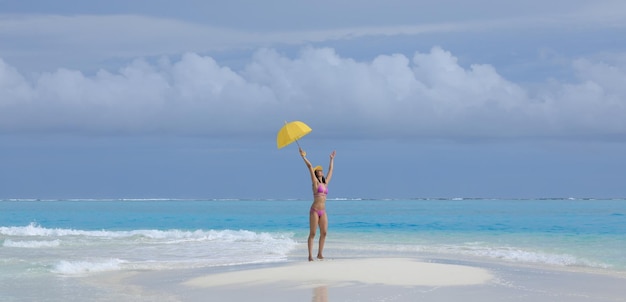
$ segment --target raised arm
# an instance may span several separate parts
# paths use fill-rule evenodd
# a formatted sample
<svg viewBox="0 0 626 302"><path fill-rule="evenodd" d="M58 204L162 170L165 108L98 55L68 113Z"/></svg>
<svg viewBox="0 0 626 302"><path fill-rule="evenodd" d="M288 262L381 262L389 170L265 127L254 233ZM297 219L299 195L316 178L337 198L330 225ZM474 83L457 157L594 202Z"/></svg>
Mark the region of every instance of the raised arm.
<svg viewBox="0 0 626 302"><path fill-rule="evenodd" d="M309 171L312 183L314 184L318 181L316 177L315 178L315 173L313 169L313 167L311 163L306 157L306 152L301 148L299 148L299 150L300 154L304 161Z"/></svg>
<svg viewBox="0 0 626 302"><path fill-rule="evenodd" d="M334 160L335 154L336 156L336 151L332 151L332 152L330 155L330 159L328 172L326 176L326 183L329 184L333 174Z"/></svg>

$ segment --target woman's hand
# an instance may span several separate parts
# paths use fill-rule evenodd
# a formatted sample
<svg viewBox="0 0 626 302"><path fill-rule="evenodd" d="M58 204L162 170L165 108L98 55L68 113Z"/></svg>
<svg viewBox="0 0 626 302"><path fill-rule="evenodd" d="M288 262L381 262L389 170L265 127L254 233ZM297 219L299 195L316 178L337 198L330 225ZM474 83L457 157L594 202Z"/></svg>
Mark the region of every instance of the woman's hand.
<svg viewBox="0 0 626 302"><path fill-rule="evenodd" d="M334 149L330 155L330 159L334 159L335 155L336 155L336 151Z"/></svg>
<svg viewBox="0 0 626 302"><path fill-rule="evenodd" d="M306 156L306 152L301 148L299 148L299 152L301 156L301 157L305 157Z"/></svg>

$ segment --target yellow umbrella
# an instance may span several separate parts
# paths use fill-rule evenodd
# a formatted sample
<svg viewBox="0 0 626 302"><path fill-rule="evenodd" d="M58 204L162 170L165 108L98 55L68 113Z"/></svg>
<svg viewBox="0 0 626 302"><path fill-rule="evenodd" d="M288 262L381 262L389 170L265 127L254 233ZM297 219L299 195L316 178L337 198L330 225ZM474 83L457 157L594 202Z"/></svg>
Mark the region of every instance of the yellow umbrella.
<svg viewBox="0 0 626 302"><path fill-rule="evenodd" d="M282 148L294 142L294 141L298 144L297 140L301 138L312 131L310 127L304 123L300 121L293 121L288 123L286 121L284 126L280 129L277 135L277 145L278 149Z"/></svg>

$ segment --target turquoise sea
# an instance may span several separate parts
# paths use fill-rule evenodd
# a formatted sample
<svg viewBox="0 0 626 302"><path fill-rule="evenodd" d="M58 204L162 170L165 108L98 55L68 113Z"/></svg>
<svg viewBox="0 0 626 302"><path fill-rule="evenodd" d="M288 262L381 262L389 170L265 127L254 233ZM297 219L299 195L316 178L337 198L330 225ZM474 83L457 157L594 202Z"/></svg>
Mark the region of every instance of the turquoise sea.
<svg viewBox="0 0 626 302"><path fill-rule="evenodd" d="M253 264L298 261L307 261L306 245L310 200L177 200L165 199L133 200L0 200L0 301L40 299L51 293L56 297L62 297L73 291L80 291L78 279L111 271L156 270L162 271L193 268L219 268ZM447 257L481 259L533 265L596 270L623 274L626 270L626 199L546 199L520 200L459 198L455 199L391 199L387 200L345 199L328 199L327 204L330 226L325 252L327 258L341 258L377 256L407 256L423 258Z"/></svg>

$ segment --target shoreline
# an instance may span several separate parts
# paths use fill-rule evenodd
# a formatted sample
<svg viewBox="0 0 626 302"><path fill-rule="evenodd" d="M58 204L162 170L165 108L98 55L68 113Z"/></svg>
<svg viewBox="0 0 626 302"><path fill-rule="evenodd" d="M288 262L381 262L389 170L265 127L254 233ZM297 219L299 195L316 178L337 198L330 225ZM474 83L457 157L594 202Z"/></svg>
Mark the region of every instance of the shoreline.
<svg viewBox="0 0 626 302"><path fill-rule="evenodd" d="M537 302L560 301L626 301L625 276L601 272L592 272L517 264L504 262L446 258L441 260L407 257L368 257L364 258L343 258L309 262L305 261L292 261L285 263L272 263L224 267L215 267L160 271L136 271L114 272L88 277L90 285L107 287L112 291L134 297L134 301L150 301L157 297L162 301L206 301L207 299L225 301L393 301L532 301Z"/></svg>

